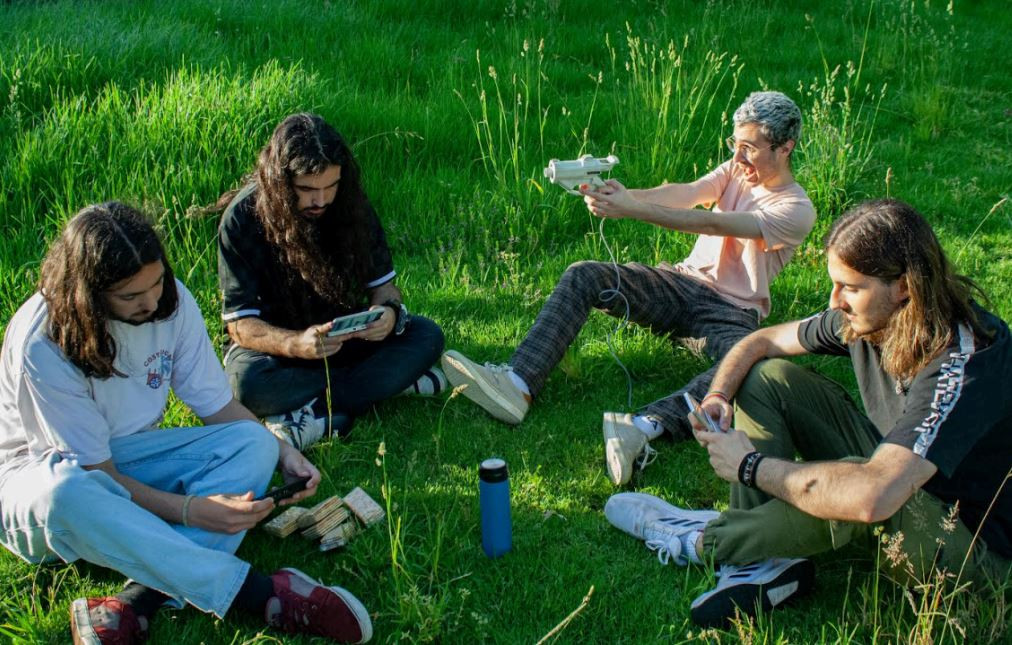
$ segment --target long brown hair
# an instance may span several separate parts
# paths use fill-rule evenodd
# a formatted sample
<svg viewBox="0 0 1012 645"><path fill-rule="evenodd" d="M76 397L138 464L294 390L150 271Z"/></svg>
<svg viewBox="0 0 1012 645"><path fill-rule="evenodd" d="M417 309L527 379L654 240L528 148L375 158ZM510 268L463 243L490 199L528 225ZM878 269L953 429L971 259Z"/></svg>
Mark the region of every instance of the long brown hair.
<svg viewBox="0 0 1012 645"><path fill-rule="evenodd" d="M309 290L336 307L355 308L364 296L371 269L369 218L371 207L361 185L360 169L343 137L318 114L300 113L285 118L275 129L267 145L261 150L253 176L257 187L255 201L257 217L288 274L286 282L291 296L285 303L296 315ZM299 215L293 179L302 175L322 173L333 165L341 166L341 177L336 197L323 216L313 221Z"/></svg>
<svg viewBox="0 0 1012 645"><path fill-rule="evenodd" d="M967 324L978 338L987 339L990 334L980 324L971 303L975 295L986 301L986 296L979 286L968 278L956 273L929 224L913 207L899 200L883 199L863 202L847 212L834 223L825 240L825 248L832 251L847 265L862 274L890 283L905 276L910 298L890 319L886 327L872 340L881 346L882 365L886 372L899 379L911 378L951 342L955 324ZM844 325L844 340L850 342L857 337L849 327Z"/></svg>
<svg viewBox="0 0 1012 645"><path fill-rule="evenodd" d="M151 320L165 319L177 311L178 297L173 273L167 261L162 245L152 226L138 210L119 202L114 201L85 207L68 222L59 238L54 242L42 263L39 288L48 306L49 335L72 363L90 377L105 378L125 375L113 367L118 347L106 328L109 317L103 293L114 285L135 275L147 264L161 260L165 270L162 294Z"/></svg>

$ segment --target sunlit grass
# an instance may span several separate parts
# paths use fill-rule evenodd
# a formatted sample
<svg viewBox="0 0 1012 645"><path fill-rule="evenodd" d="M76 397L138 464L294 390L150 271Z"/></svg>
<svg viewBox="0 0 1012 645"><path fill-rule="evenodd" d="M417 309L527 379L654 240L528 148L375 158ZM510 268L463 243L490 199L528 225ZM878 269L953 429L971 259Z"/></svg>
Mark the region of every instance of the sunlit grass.
<svg viewBox="0 0 1012 645"><path fill-rule="evenodd" d="M179 0L159 3L7 3L0 8L0 325L34 289L42 251L69 215L88 203L115 198L137 203L158 220L177 271L198 298L214 340L221 339L214 242L216 222L199 209L241 182L276 122L294 110L318 110L349 138L363 168L367 190L385 225L409 307L441 322L450 345L480 360L505 361L523 336L561 272L574 260L607 258L595 221L577 199L546 183L540 172L549 159L615 152L622 160L612 175L633 187L692 179L722 161L732 112L748 92L768 86L796 98L807 120L794 168L819 208L819 232L850 202L887 193L911 202L929 216L953 258L991 292L997 313L1012 316L1012 210L1000 201L1012 185L1008 100L1012 67L1000 49L1012 19L986 3L953 7L906 1L784 7L759 3L628 3L593 7L554 0L495 3L386 2L312 3ZM900 589L875 576L871 556L854 548L819 558L818 592L800 606L721 632L702 632L688 623L688 604L713 582L703 570L662 568L646 548L607 525L600 510L613 490L601 467L600 412L625 408L626 379L603 343L614 321L594 314L522 425L513 429L492 422L465 400L396 399L359 421L350 441L325 443L309 454L326 474L320 495L340 494L359 484L387 505L389 526L369 530L342 552L322 554L296 537L283 542L254 531L239 552L264 571L288 564L353 590L373 612L379 641L536 642L575 609L594 586L588 605L560 632L558 642L900 642L913 633L956 637L918 616ZM88 565L36 569L5 553L0 556L0 639L65 643L67 605L78 595L114 592L120 576ZM633 484L688 507L726 506L726 486L714 477L698 445L659 443L660 459ZM677 388L706 364L666 341L632 328L618 335L617 349L634 376L633 403L640 406ZM513 490L515 552L496 562L483 557L478 537L477 464L494 453L508 459ZM827 286L819 240L813 235L773 286L773 321L802 317L825 305ZM192 610L158 616L154 642L252 642L265 639L257 622L238 617L222 622ZM676 262L692 247L690 237L629 222L609 222L604 230L620 261ZM974 643L1007 639L1007 609L973 593L941 596ZM853 386L846 361L818 358L808 362ZM190 424L193 415L173 402L166 420Z"/></svg>

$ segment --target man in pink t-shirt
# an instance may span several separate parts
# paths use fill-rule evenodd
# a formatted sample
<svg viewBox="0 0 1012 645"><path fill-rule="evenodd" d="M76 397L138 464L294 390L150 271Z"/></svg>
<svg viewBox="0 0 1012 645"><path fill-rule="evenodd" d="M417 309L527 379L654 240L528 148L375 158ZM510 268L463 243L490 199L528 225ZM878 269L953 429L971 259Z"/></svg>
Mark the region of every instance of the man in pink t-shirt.
<svg viewBox="0 0 1012 645"><path fill-rule="evenodd" d="M613 179L597 191L583 190L589 211L602 218L632 219L699 236L691 254L679 264L650 267L637 263L579 262L568 267L508 365L477 364L456 351L446 351L441 362L453 386L467 385L462 393L500 420L516 425L524 419L532 396L537 394L584 324L592 307L630 320L655 332L703 350L715 363L739 340L756 329L770 309L769 285L811 229L816 216L813 205L791 172L791 157L801 130L801 112L792 100L778 92L754 92L734 113L734 136L726 140L733 157L696 182L666 185L644 190L629 190ZM635 466L644 467L656 453L647 442L667 431L678 439L691 437L683 392L700 399L721 394L708 391L715 365L669 396L654 402L635 415L605 412L603 424L606 460L610 479L617 485L627 483Z"/></svg>

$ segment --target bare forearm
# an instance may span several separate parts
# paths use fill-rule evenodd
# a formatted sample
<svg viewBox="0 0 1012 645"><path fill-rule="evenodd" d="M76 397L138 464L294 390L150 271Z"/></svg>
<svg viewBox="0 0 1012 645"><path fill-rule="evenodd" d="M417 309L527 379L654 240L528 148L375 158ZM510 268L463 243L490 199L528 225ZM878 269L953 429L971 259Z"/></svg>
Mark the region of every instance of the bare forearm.
<svg viewBox="0 0 1012 645"><path fill-rule="evenodd" d="M718 391L724 393L729 399L734 397L748 373L757 362L768 357L770 351L767 340L759 335L753 334L738 342L725 356L721 361L710 387L711 391Z"/></svg>
<svg viewBox="0 0 1012 645"><path fill-rule="evenodd" d="M870 490L870 482L867 473L863 472L864 464L839 461L802 463L772 458L765 458L760 462L757 474L758 487L765 492L786 502L808 514L822 519L871 523L874 519L875 511L864 501L877 496L877 490Z"/></svg>
<svg viewBox="0 0 1012 645"><path fill-rule="evenodd" d="M377 287L370 292L370 305L382 304L388 301L402 302L402 295L400 291L393 282L388 282Z"/></svg>
<svg viewBox="0 0 1012 645"><path fill-rule="evenodd" d="M247 317L228 324L227 329L232 340L242 347L256 351L277 356L294 357L293 346L303 331L289 330L271 325L259 318L253 317Z"/></svg>
<svg viewBox="0 0 1012 645"><path fill-rule="evenodd" d="M644 189L630 189L629 193L637 200L648 204L653 204L670 208L679 208L690 209L705 202L700 187L692 184L669 183L654 188Z"/></svg>
<svg viewBox="0 0 1012 645"><path fill-rule="evenodd" d="M737 343L721 361L711 385L711 390L721 391L729 398L733 398L751 369L759 361L763 359L804 354L805 350L798 339L800 320L757 330Z"/></svg>
<svg viewBox="0 0 1012 645"><path fill-rule="evenodd" d="M243 405L239 401L233 397L222 409L213 414L200 419L206 425L214 425L228 423L235 421L243 420L258 421L256 417Z"/></svg>
<svg viewBox="0 0 1012 645"><path fill-rule="evenodd" d="M121 473L113 466L110 460L94 466L84 468L88 470L101 470L110 476L128 490L134 503L168 522L178 524L182 523L182 512L185 496L167 492L149 486Z"/></svg>
<svg viewBox="0 0 1012 645"><path fill-rule="evenodd" d="M725 212L717 213L712 211L690 208L674 208L656 204L642 203L633 218L680 232L751 239L760 238L762 234L754 216L750 213Z"/></svg>

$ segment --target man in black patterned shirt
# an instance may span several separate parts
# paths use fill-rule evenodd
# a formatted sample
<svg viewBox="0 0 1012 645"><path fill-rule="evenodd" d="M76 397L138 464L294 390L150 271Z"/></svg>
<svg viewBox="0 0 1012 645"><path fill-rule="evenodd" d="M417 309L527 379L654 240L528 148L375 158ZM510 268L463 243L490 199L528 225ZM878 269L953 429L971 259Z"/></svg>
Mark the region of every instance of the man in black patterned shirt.
<svg viewBox="0 0 1012 645"><path fill-rule="evenodd" d="M836 221L826 241L829 274L834 284L828 310L807 319L759 330L737 343L721 364L701 408L726 431L730 429L733 397L736 432L708 432L695 422L696 438L706 447L715 473L732 484L729 511L684 511L652 496L634 493L612 496L604 510L611 522L677 562L701 562L706 555L723 565L719 585L691 603L694 620L713 625L733 616L735 605L747 613L770 608L811 588L815 571L807 556L860 540L875 544L873 529L881 524L893 546L885 560L893 576L904 581L931 581L933 569L945 570L980 589L1008 580L1012 555L1012 498L1007 481L1012 471L1012 402L1007 388L1012 379L1012 338L1005 322L973 302L980 290L971 280L955 273L927 222L911 206L891 199L863 203ZM859 411L840 386L789 361L764 359L810 353L851 357L867 416Z"/></svg>

